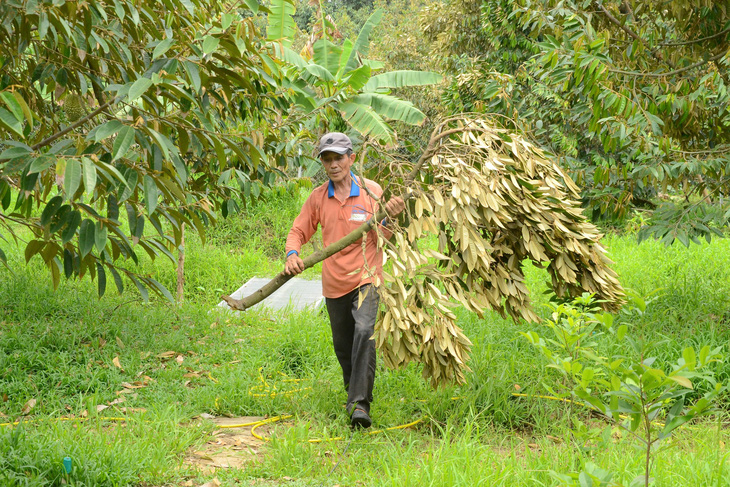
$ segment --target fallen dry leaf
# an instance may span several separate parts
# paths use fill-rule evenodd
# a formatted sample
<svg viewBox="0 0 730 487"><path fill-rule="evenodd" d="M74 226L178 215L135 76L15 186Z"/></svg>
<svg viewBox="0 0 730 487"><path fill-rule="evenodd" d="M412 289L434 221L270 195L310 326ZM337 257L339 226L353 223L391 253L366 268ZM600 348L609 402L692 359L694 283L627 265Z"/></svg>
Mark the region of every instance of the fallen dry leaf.
<svg viewBox="0 0 730 487"><path fill-rule="evenodd" d="M37 399L29 399L25 404L22 409L21 414L25 415L29 414L32 409L34 408L37 403Z"/></svg>
<svg viewBox="0 0 730 487"><path fill-rule="evenodd" d="M143 408L121 407L123 408L120 408L120 411L124 413L144 413L148 411L144 408Z"/></svg>
<svg viewBox="0 0 730 487"><path fill-rule="evenodd" d="M110 402L109 405L114 405L122 403L126 401L126 399L122 396Z"/></svg>
<svg viewBox="0 0 730 487"><path fill-rule="evenodd" d="M96 409L97 413L102 411L110 407L107 405L100 404L96 406Z"/></svg>
<svg viewBox="0 0 730 487"><path fill-rule="evenodd" d="M122 370L123 370L118 356L116 356L113 360L113 365Z"/></svg>
<svg viewBox="0 0 730 487"><path fill-rule="evenodd" d="M207 413L201 413L200 416L201 418L206 419L215 419L215 416L212 415Z"/></svg>
<svg viewBox="0 0 730 487"><path fill-rule="evenodd" d="M136 389L146 387L147 385L146 383L138 381L133 382L135 383L123 382L121 384L124 388L131 389Z"/></svg>
<svg viewBox="0 0 730 487"><path fill-rule="evenodd" d="M203 451L196 451L195 450L194 455L200 458L212 461L213 459L209 454Z"/></svg>
<svg viewBox="0 0 730 487"><path fill-rule="evenodd" d="M179 364L182 364L184 360L184 357L182 355L178 355L176 358L176 362Z"/></svg>
<svg viewBox="0 0 730 487"><path fill-rule="evenodd" d="M116 338L116 342L119 347L119 348L124 349L125 347L125 346L122 340L117 336Z"/></svg>
<svg viewBox="0 0 730 487"><path fill-rule="evenodd" d="M157 358L164 359L168 359L174 357L176 353L175 351L167 351L156 355Z"/></svg>
<svg viewBox="0 0 730 487"><path fill-rule="evenodd" d="M201 485L200 487L220 487L221 483L217 478L214 478L214 479Z"/></svg>

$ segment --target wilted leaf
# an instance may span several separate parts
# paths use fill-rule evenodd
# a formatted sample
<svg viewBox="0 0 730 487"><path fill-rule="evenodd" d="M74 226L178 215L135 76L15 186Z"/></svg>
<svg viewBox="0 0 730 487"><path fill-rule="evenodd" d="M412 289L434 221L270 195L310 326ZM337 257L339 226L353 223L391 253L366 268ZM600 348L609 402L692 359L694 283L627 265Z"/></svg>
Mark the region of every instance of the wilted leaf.
<svg viewBox="0 0 730 487"><path fill-rule="evenodd" d="M118 356L115 356L113 360L112 361L114 366L122 370L123 370L120 360Z"/></svg>
<svg viewBox="0 0 730 487"><path fill-rule="evenodd" d="M29 414L31 410L35 407L37 403L37 399L29 399L24 405L21 411L22 414L25 415Z"/></svg>

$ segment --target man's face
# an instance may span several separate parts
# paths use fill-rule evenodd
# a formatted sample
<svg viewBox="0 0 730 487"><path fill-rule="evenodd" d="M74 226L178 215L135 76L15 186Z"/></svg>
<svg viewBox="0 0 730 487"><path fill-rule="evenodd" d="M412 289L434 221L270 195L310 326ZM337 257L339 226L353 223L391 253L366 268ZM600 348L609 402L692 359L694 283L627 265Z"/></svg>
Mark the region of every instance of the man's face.
<svg viewBox="0 0 730 487"><path fill-rule="evenodd" d="M327 151L320 155L320 159L327 175L333 183L339 183L346 180L349 176L351 167L355 159L355 154L339 154L335 152Z"/></svg>

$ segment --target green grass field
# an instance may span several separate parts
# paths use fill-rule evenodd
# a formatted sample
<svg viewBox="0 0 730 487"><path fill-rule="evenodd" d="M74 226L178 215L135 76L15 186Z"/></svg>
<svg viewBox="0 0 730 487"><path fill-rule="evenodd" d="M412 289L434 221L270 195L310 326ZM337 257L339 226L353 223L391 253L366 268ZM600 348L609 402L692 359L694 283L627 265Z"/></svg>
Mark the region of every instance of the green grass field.
<svg viewBox="0 0 730 487"><path fill-rule="evenodd" d="M97 299L94 282L63 281L55 293L40 258L26 265L21 250L4 245L12 272L0 267L0 422L22 424L0 426L0 486L158 486L241 485L441 486L462 485L564 485L552 473L580 472L588 463L613 472L614 483L628 486L643 470L643 456L633 439L614 428L602 437L580 434L582 428L605 430L606 424L580 407L549 399L514 397L515 391L540 396L561 379L519 332L540 329L540 324L518 323L490 314L483 319L462 311L459 320L474 344L466 385L432 390L415 365L394 372L379 365L372 411L375 431L421 421L410 427L371 434L349 431L340 372L331 347L326 312L283 314L250 311L240 317L210 312L221 294L231 292L251 277L272 275L284 265L279 257L289 225L300 202L286 193L254 206L212 230L207 243L187 237L185 303L176 307L157 298L146 304L132 291ZM605 238L623 285L651 299L646 313L628 323L633 334L655 340L657 360L676 361L684 347L724 346L730 337L730 241L720 240L699 246L666 248L652 241L637 245L632 235ZM656 485L730 485L727 419L728 397L721 397L716 413L681 429L655 454L652 470ZM214 456L221 431L207 416L292 416L259 429L270 440L230 450L241 459L237 468L203 468L202 458ZM139 271L151 274L174 290L175 265L163 260L142 263ZM537 311L547 317L545 275L533 268L527 275ZM716 380L728 382L730 361L712 364ZM617 353L620 345L605 337L600 344L603 354ZM73 474L65 476L62 458L73 458ZM316 277L317 268L304 275Z"/></svg>

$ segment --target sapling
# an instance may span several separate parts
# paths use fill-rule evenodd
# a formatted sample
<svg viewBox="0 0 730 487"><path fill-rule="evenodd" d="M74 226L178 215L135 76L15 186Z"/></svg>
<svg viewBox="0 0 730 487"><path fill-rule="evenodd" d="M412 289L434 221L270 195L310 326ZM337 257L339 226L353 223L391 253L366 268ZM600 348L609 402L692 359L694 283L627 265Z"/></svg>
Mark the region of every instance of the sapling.
<svg viewBox="0 0 730 487"><path fill-rule="evenodd" d="M522 333L549 361L548 367L560 370L568 380L564 385L572 387L571 394L636 440L642 453L644 471L632 481L631 486L649 486L652 458L676 429L696 418L712 412L715 399L724 389L724 385L716 382L709 364L722 361L721 348L711 349L709 345L702 346L698 354L693 348L685 348L674 364L662 364L652 354L657 345L645 339L631 337L625 324L614 328L614 317L607 313L595 313L591 297L582 296L570 304L556 306L551 320L547 320L546 324L558 339L544 339L534 331ZM602 357L595 353L597 332L608 331L620 342L626 343L629 354ZM575 485L611 485L609 475L599 469L588 470L588 465L580 475L555 475L564 482L571 482ZM690 403L689 396L694 393L694 382L708 382L711 386L697 399ZM638 313L644 313L647 304L641 299L630 295L630 301Z"/></svg>

